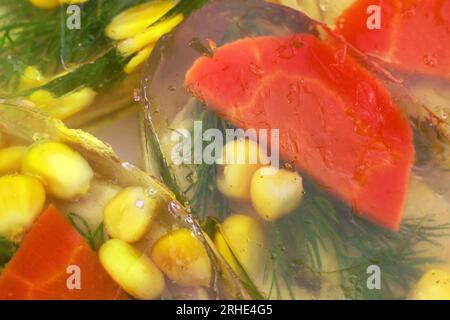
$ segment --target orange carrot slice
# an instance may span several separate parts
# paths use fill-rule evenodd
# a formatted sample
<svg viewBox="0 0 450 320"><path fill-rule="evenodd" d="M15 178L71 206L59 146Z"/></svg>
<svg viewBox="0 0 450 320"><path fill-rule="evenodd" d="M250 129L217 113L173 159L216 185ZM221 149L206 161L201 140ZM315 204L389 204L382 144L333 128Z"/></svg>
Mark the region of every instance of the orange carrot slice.
<svg viewBox="0 0 450 320"><path fill-rule="evenodd" d="M125 298L124 294L103 269L96 255L90 248L85 240L68 221L54 206L50 206L40 217L26 236L19 249L8 264L0 277L0 299L60 299L64 300L81 299L85 300L100 299L118 299ZM72 265L80 271L79 276L80 289L70 285L72 279L68 278L74 274L70 269Z"/></svg>
<svg viewBox="0 0 450 320"><path fill-rule="evenodd" d="M336 31L341 34L352 44L365 53L370 53L402 69L427 74L445 77L450 79L450 0L359 0L349 7L338 19L336 23ZM381 9L381 28L368 28L367 23L369 16L367 10L370 5L378 5Z"/></svg>
<svg viewBox="0 0 450 320"><path fill-rule="evenodd" d="M402 214L409 177L415 154L412 139L412 131L406 118L396 106L387 90L366 70L348 55L343 58L335 46L308 35L297 35L289 37L261 37L240 40L226 45L216 50L212 58L206 57L199 58L187 73L185 83L190 93L207 103L209 107L238 127L246 129L279 129L279 143L280 153L284 160L293 164L312 178L327 190L336 195L353 207L356 213L386 228L398 230Z"/></svg>

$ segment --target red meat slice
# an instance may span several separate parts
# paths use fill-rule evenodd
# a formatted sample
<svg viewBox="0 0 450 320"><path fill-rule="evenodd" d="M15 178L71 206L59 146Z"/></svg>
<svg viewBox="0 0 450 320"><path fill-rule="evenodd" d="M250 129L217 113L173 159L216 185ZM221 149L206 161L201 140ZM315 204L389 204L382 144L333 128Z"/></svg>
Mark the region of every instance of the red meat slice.
<svg viewBox="0 0 450 320"><path fill-rule="evenodd" d="M280 154L285 161L292 163L329 191L339 197L353 207L358 214L386 228L398 230L411 168L414 158L411 129L406 119L393 103L389 94L380 83L350 57L343 55L334 47L310 35L297 35L289 37L263 37L240 40L217 49L213 57L200 57L187 73L185 84L191 94L203 101L212 109L238 127L261 129L279 129L280 139Z"/></svg>
<svg viewBox="0 0 450 320"><path fill-rule="evenodd" d="M345 11L338 19L336 23L336 31L341 34L352 44L363 52L374 54L386 61L398 66L402 69L450 78L450 0L358 0ZM371 5L379 5L381 9L381 29L368 29L367 24L368 17L367 8Z"/></svg>

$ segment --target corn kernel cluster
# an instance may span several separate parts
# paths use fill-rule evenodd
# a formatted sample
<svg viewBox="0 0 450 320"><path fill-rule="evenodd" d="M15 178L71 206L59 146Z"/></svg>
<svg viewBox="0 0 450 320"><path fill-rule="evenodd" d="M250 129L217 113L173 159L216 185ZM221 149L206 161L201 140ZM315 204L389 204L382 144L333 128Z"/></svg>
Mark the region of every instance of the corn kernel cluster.
<svg viewBox="0 0 450 320"><path fill-rule="evenodd" d="M99 251L100 262L111 277L128 293L137 299L155 299L162 295L166 287L165 276L177 286L188 287L209 287L212 277L212 265L206 249L196 235L186 228L165 231L149 249L139 250L139 241L148 241L144 238L165 206L155 193L141 186L131 186L117 189L103 208L103 222L110 239L103 244ZM87 196L94 178L94 171L83 156L67 145L56 141L46 140L38 141L29 146L9 143L8 137L1 133L0 158L0 236L15 242L20 242L49 201L55 200L75 203Z"/></svg>
<svg viewBox="0 0 450 320"><path fill-rule="evenodd" d="M0 149L0 236L15 242L20 241L43 209L46 203L47 194L58 199L73 201L87 193L93 176L93 171L85 159L75 151L61 143L50 141L39 141L30 146L16 145L5 146Z"/></svg>
<svg viewBox="0 0 450 320"><path fill-rule="evenodd" d="M116 41L118 51L125 57L131 56L130 60L123 70L127 73L131 73L141 66L149 57L156 42L160 37L169 32L183 20L183 15L179 14L157 22L162 17L178 3L174 0L158 0L142 4L127 10L116 16L106 28L105 33L108 37Z"/></svg>
<svg viewBox="0 0 450 320"><path fill-rule="evenodd" d="M220 162L221 166L217 179L217 186L220 192L225 196L234 200L239 200L250 201L256 211L263 220L271 222L276 220L290 213L299 206L303 195L302 177L296 172L280 168L273 168L262 165L267 157L257 143L247 139L229 141L223 148Z"/></svg>
<svg viewBox="0 0 450 320"><path fill-rule="evenodd" d="M247 139L229 141L224 147L219 162L219 173L216 178L217 188L224 196L237 203L247 203L251 204L256 214L256 218L250 214L234 214L225 219L219 231L215 236L215 243L219 251L235 272L243 278L248 276L255 281L261 280L267 248L264 228L260 220L264 222L272 222L292 212L299 206L303 196L302 177L296 172L281 168L273 168L263 164L267 162L267 156L256 142Z"/></svg>

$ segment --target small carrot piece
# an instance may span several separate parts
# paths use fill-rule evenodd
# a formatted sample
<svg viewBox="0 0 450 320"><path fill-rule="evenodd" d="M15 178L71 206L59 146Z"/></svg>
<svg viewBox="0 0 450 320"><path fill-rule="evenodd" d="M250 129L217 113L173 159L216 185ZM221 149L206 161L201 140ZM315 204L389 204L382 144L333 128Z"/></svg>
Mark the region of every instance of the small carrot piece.
<svg viewBox="0 0 450 320"><path fill-rule="evenodd" d="M9 299L13 300L24 299L40 300L44 299L73 300L112 299L121 299L126 298L125 294L103 269L95 253L91 249L86 241L57 209L51 205L40 217L26 236L18 250L4 270L0 278L0 299ZM70 277L74 275L73 269L79 270L79 288L67 284L72 283Z"/></svg>

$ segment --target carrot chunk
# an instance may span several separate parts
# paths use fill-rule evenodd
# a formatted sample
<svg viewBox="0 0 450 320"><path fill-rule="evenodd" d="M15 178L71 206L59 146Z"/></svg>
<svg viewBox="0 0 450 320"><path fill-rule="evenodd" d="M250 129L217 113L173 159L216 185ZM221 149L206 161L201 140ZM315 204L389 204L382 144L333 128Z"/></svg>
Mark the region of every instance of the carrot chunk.
<svg viewBox="0 0 450 320"><path fill-rule="evenodd" d="M401 69L450 78L450 0L358 0L340 15L336 23L336 31L341 34L352 44L363 52L376 55L382 59L393 64ZM370 15L366 12L370 5L378 5L381 9L380 19L382 28L368 28L367 23Z"/></svg>
<svg viewBox="0 0 450 320"><path fill-rule="evenodd" d="M327 190L336 195L354 208L356 213L389 229L398 230L401 218L410 171L414 160L414 148L412 142L412 131L406 118L393 103L391 97L382 84L352 58L338 53L337 48L310 35L297 35L289 37L263 37L239 40L217 49L213 57L200 57L186 74L185 85L190 93L204 102L217 113L238 127L246 129L279 129L280 157L306 173Z"/></svg>
<svg viewBox="0 0 450 320"><path fill-rule="evenodd" d="M85 240L68 221L55 207L50 206L39 218L21 244L18 250L4 270L0 278L0 299L56 299L69 300L115 299L124 298L124 294L103 269L96 255L90 248ZM79 281L80 287L68 285L71 281L70 276L74 274L71 267L79 268Z"/></svg>

